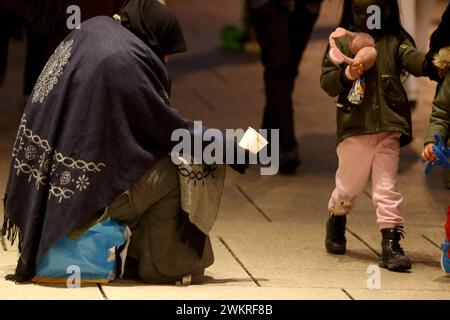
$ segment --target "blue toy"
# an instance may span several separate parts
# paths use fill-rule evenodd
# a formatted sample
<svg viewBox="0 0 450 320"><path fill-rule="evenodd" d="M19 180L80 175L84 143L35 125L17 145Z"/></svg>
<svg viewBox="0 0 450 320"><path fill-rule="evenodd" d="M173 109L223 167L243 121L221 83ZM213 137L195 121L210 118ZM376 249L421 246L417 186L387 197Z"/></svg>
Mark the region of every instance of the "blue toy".
<svg viewBox="0 0 450 320"><path fill-rule="evenodd" d="M448 150L443 140L439 134L436 134L435 137L437 143L433 147L433 151L435 155L436 159L436 161L432 163L430 162L426 168L425 170L425 174L429 175L435 167L437 167L442 166L443 168L450 169L450 147ZM423 160L421 161L424 163L427 161Z"/></svg>

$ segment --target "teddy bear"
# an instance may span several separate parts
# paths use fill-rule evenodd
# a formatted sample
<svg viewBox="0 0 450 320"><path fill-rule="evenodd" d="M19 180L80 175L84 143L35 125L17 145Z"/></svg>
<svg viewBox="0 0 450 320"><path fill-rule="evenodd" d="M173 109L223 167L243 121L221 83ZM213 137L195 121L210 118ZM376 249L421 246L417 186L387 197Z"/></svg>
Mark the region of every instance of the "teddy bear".
<svg viewBox="0 0 450 320"><path fill-rule="evenodd" d="M329 56L332 62L338 65L344 63L351 65L356 62L362 63L365 72L374 66L376 62L378 53L375 47L375 41L373 37L366 33L360 32L359 33L351 32L343 28L337 28L330 36L329 41L330 45ZM355 80L354 84L349 94L348 99L352 104L361 104L364 98L365 82L363 78L353 80ZM342 53L336 44L336 39L346 36L349 38L349 47L355 58L351 58ZM350 78L347 68L346 73L348 78Z"/></svg>
<svg viewBox="0 0 450 320"><path fill-rule="evenodd" d="M343 28L337 28L330 36L329 40L330 46L330 50L329 55L334 64L340 64L345 63L349 65L353 64L356 61L362 63L365 71L370 69L375 65L377 57L377 51L375 48L375 40L369 34L361 32L357 33L351 32ZM348 36L349 40L349 45L350 51L354 54L355 58L350 58L342 53L336 45L335 39L346 36Z"/></svg>

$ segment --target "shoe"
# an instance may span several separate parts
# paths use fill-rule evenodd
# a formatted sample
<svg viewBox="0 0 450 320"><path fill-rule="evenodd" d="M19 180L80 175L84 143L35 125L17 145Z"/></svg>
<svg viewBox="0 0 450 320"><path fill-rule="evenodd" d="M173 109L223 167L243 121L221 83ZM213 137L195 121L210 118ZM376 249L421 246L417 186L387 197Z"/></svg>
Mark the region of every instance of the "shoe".
<svg viewBox="0 0 450 320"><path fill-rule="evenodd" d="M183 277L178 281L175 282L176 285L181 286L196 285L201 284L205 281L206 277L204 275L205 271L204 269L200 271L195 273L189 274Z"/></svg>
<svg viewBox="0 0 450 320"><path fill-rule="evenodd" d="M326 242L325 240L326 251L331 254L340 255L344 255L346 252L346 240L345 236L346 224L346 216L337 216L331 213L326 226Z"/></svg>
<svg viewBox="0 0 450 320"><path fill-rule="evenodd" d="M124 244L123 246L119 247L117 251L116 252L116 279L133 280L135 280L140 279L139 272L139 260L135 258L128 256L126 257L125 262L122 279L120 276L122 272L122 258L120 254L123 250L125 246Z"/></svg>
<svg viewBox="0 0 450 320"><path fill-rule="evenodd" d="M280 152L280 165L279 172L284 175L289 175L294 174L298 167L302 165L299 153L297 146L293 148L285 152Z"/></svg>
<svg viewBox="0 0 450 320"><path fill-rule="evenodd" d="M442 255L441 262L441 266L444 272L446 272L449 276L450 274L450 242L448 238L446 238L445 241L445 243L441 245Z"/></svg>
<svg viewBox="0 0 450 320"><path fill-rule="evenodd" d="M399 242L404 236L404 231L402 226L398 226L398 227L390 229L385 229L381 230L382 236L382 252L379 264L380 267L385 268L391 271L406 271L411 269L411 263L410 259L406 256Z"/></svg>
<svg viewBox="0 0 450 320"><path fill-rule="evenodd" d="M445 227L446 238L444 242L445 243L441 245L442 255L441 262L441 266L444 271L445 272L450 275L450 205L447 210L447 217Z"/></svg>

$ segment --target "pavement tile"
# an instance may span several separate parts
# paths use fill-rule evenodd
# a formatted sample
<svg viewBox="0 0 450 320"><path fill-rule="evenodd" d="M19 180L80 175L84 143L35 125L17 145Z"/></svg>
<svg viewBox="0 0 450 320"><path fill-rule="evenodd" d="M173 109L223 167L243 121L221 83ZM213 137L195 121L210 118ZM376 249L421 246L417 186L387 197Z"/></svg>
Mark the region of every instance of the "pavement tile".
<svg viewBox="0 0 450 320"><path fill-rule="evenodd" d="M261 281L261 285L269 287L302 287L306 288L310 287L319 288L339 288L347 290L354 289L367 289L367 283L372 274L366 271L338 270L299 270L275 268L269 270L262 268L253 268L252 270L257 278L267 279L267 281ZM415 267L414 273L395 273L385 270L381 270L381 289L419 291L423 290L430 291L449 291L450 278L445 275L441 270L436 268L422 265ZM287 274L291 278L286 278Z"/></svg>
<svg viewBox="0 0 450 320"><path fill-rule="evenodd" d="M325 232L324 228L314 225L287 223L255 223L253 228L243 233L231 226L227 227L223 223L221 229L217 228L214 233L223 239L240 260L256 278L260 278L264 281L270 281L270 277L266 276L268 272L274 271L274 277L285 276L289 281L304 270L308 271L317 270L331 271L337 269L343 271L347 270L352 271L365 272L369 266L377 262L377 256L359 241L352 237L348 237L348 244L351 248L347 256L335 256L327 254L324 247ZM263 277L254 270L268 270Z"/></svg>
<svg viewBox="0 0 450 320"><path fill-rule="evenodd" d="M256 287L255 283L226 248L214 234L211 237L215 258L215 263L206 270L205 275L207 279L205 283L208 285L223 286Z"/></svg>

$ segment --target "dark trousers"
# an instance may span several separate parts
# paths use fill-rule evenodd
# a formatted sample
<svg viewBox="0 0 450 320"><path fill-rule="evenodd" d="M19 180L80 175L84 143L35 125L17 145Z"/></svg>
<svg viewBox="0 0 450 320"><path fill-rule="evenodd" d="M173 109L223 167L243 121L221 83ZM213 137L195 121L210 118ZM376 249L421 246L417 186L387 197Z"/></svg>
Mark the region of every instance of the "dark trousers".
<svg viewBox="0 0 450 320"><path fill-rule="evenodd" d="M296 9L291 12L281 4L271 0L266 5L251 12L257 39L261 47L261 58L264 69L264 76L266 100L262 128L267 129L280 129L280 151L287 151L297 146L294 121L294 114L292 96L300 62L310 38L319 14L309 11L303 1L296 1Z"/></svg>
<svg viewBox="0 0 450 320"><path fill-rule="evenodd" d="M15 20L8 14L0 11L0 86L5 76L7 63L9 43L11 37L13 33L13 27L15 24Z"/></svg>
<svg viewBox="0 0 450 320"><path fill-rule="evenodd" d="M28 25L26 29L27 35L27 49L26 62L24 76L24 87L23 92L24 96L29 96L31 93L47 61L48 57L46 50L47 49L48 37L38 35L33 32Z"/></svg>
<svg viewBox="0 0 450 320"><path fill-rule="evenodd" d="M24 86L23 93L26 97L30 95L39 76L45 64L48 57L47 57L45 52L47 40L45 36L36 36L28 27L27 32L27 46L26 65L24 75ZM6 72L7 61L9 42L12 35L11 24L0 29L0 85ZM5 20L1 17L4 15L0 15L0 26L2 26Z"/></svg>

